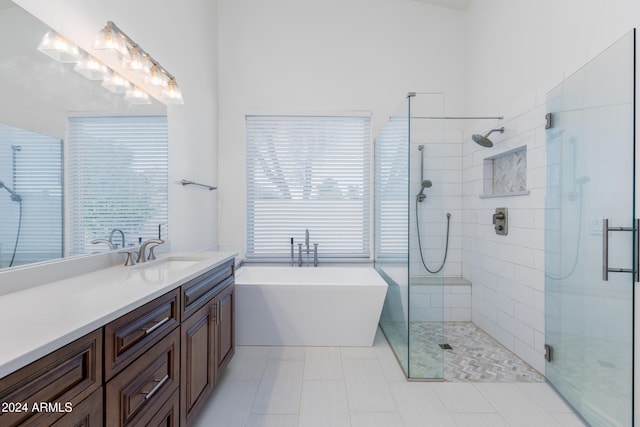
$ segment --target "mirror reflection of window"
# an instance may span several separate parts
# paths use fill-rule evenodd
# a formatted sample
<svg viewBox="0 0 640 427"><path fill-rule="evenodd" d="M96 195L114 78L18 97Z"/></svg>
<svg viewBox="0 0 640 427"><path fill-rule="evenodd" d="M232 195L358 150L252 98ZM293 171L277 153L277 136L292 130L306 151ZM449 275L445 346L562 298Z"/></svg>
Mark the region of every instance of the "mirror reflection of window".
<svg viewBox="0 0 640 427"><path fill-rule="evenodd" d="M137 244L139 239L145 240L158 237L158 226L162 228L162 238L167 239L168 205L168 144L166 116L119 116L113 117L79 117L69 118L66 151L67 200L68 212L67 255L107 251L110 247L105 244L91 244L95 240L110 240L114 247L122 247L123 234L125 246Z"/></svg>
<svg viewBox="0 0 640 427"><path fill-rule="evenodd" d="M62 140L5 124L0 125L0 268L15 266L56 258L62 256Z"/></svg>

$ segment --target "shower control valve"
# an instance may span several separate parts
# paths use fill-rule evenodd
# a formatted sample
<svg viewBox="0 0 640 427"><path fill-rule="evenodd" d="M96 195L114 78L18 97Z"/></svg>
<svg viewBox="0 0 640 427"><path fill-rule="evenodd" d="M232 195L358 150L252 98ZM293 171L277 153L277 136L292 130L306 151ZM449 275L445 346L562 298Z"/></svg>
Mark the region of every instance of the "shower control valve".
<svg viewBox="0 0 640 427"><path fill-rule="evenodd" d="M508 235L508 212L507 208L496 208L495 212L493 215L493 221L494 227L496 234L501 235Z"/></svg>

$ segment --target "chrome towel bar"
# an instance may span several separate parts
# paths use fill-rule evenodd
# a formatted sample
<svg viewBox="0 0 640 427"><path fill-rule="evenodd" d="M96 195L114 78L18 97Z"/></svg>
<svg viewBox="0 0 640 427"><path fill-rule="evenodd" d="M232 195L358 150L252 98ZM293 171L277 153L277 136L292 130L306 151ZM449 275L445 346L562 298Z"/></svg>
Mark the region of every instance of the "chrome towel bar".
<svg viewBox="0 0 640 427"><path fill-rule="evenodd" d="M190 180L184 179L183 178L180 182L183 186L190 185L192 185L204 187L209 189L210 191L213 190L217 189L217 187L213 186L211 186L195 182Z"/></svg>

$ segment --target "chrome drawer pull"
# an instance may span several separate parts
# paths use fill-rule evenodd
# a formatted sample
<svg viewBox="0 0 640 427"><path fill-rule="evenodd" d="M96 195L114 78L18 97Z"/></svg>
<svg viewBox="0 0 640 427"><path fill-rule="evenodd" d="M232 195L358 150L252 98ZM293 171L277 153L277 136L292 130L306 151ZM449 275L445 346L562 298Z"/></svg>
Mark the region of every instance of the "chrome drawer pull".
<svg viewBox="0 0 640 427"><path fill-rule="evenodd" d="M142 328L145 332L147 335L151 333L162 325L169 321L170 319L170 317L165 317L165 318L156 323L156 324L149 328Z"/></svg>
<svg viewBox="0 0 640 427"><path fill-rule="evenodd" d="M145 393L145 400L147 400L151 398L162 386L169 378L169 374L166 374L162 379L153 381L159 382L148 392L143 392L144 395Z"/></svg>

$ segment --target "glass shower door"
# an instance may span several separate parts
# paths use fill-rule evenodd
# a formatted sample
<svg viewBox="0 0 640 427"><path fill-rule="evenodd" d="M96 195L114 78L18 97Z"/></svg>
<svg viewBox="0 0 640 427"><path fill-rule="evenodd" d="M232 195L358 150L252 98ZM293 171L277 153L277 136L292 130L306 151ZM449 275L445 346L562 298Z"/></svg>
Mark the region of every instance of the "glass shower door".
<svg viewBox="0 0 640 427"><path fill-rule="evenodd" d="M547 131L547 173L545 257L545 319L547 360L545 377L591 426L631 426L633 413L633 313L635 212L634 189L635 31L628 34L548 93L547 102L550 118ZM611 231L602 231L607 225Z"/></svg>

